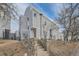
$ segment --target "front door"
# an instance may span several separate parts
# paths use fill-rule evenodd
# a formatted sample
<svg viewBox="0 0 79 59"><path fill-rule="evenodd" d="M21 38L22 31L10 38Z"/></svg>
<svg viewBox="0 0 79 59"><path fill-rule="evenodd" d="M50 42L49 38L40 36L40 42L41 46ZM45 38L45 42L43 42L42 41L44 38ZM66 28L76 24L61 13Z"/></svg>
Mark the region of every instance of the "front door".
<svg viewBox="0 0 79 59"><path fill-rule="evenodd" d="M34 37L33 35L34 39L36 36L36 28L32 28L33 33Z"/></svg>

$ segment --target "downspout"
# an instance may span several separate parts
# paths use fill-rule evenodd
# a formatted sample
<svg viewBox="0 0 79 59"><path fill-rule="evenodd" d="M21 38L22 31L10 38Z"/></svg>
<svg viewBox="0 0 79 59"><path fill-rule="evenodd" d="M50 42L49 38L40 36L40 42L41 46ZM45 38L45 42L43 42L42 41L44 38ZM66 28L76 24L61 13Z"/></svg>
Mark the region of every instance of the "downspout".
<svg viewBox="0 0 79 59"><path fill-rule="evenodd" d="M42 39L42 35L41 37L42 33L42 14L40 14L40 39Z"/></svg>

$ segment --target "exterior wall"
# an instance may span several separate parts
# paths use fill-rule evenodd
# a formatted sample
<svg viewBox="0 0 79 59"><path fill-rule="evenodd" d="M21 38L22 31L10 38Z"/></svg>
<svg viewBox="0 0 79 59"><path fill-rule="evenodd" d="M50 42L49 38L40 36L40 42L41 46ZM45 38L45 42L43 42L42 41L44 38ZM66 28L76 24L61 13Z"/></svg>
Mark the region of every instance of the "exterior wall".
<svg viewBox="0 0 79 59"><path fill-rule="evenodd" d="M32 18L33 19L32 22L33 22L33 25L32 25L33 28L36 28L36 34L37 35L36 38L41 39L41 38L44 38L44 31L46 31L47 32L47 39L49 38L49 31L52 23L51 21L49 21L49 19L43 15L40 15L41 13L37 11L36 9L31 9L32 12ZM36 14L36 16L33 15ZM46 22L46 25L45 25L45 22ZM33 34L33 33L32 34ZM33 36L33 35L32 35Z"/></svg>

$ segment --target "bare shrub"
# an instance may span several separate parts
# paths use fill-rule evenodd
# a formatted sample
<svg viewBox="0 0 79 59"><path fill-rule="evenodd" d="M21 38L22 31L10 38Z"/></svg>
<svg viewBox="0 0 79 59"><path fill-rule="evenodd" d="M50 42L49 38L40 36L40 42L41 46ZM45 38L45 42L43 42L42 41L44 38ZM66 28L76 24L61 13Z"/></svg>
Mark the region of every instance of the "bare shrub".
<svg viewBox="0 0 79 59"><path fill-rule="evenodd" d="M74 50L77 46L77 43L75 42L69 42L65 43L62 41L49 41L51 42L47 42L49 43L48 47L48 51L50 56L68 56L72 54Z"/></svg>
<svg viewBox="0 0 79 59"><path fill-rule="evenodd" d="M35 39L33 38L29 38L31 39L25 39L21 42L26 49L27 50L27 54L28 56L32 56L35 55Z"/></svg>

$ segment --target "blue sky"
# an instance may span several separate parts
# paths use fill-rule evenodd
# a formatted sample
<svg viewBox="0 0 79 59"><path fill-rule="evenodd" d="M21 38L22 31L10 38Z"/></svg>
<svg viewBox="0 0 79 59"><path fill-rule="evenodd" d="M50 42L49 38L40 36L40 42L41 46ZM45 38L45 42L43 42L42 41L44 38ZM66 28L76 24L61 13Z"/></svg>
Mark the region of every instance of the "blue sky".
<svg viewBox="0 0 79 59"><path fill-rule="evenodd" d="M61 5L62 4L58 4L52 3L54 4L50 3L38 3L40 4L36 3L38 4L32 4L36 7L38 7L36 8L42 11L42 12L54 20L57 16L58 10L60 9Z"/></svg>
<svg viewBox="0 0 79 59"><path fill-rule="evenodd" d="M26 9L29 5L32 5L42 12L44 12L42 13L48 16L49 17L53 19L51 20L55 20L55 18L59 15L57 14L62 7L62 4L58 4L52 3L54 4L48 3L38 3L30 4L22 3L18 3L20 4L16 4L18 8L19 12L18 11L19 15L19 16L24 15L24 13ZM18 25L19 27L18 22L18 20L12 20L11 24L11 28L12 32L18 30Z"/></svg>

